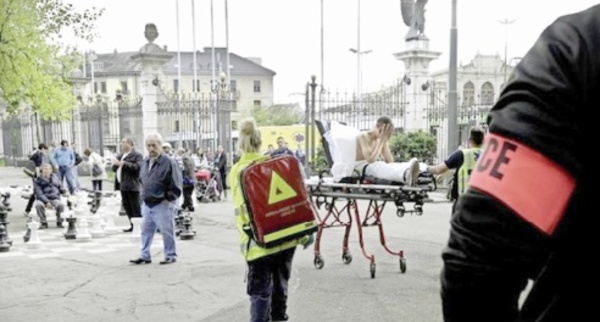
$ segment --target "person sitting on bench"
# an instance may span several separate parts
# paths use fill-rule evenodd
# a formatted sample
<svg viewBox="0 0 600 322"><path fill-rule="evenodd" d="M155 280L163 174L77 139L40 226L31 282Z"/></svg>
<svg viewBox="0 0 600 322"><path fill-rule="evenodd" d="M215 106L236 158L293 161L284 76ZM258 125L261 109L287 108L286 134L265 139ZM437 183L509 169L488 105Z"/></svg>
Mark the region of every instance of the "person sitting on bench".
<svg viewBox="0 0 600 322"><path fill-rule="evenodd" d="M46 208L55 210L57 218L57 227L63 227L62 222L61 213L65 210L65 206L60 199L61 197L61 183L56 174L52 173L52 166L49 164L43 164L41 168L41 175L35 179L35 196L36 200L35 204L35 208L41 224L40 229L48 228L47 220L45 210Z"/></svg>
<svg viewBox="0 0 600 322"><path fill-rule="evenodd" d="M412 186L416 185L420 169L420 165L417 159L413 158L406 162L394 162L389 146L389 141L393 133L394 127L390 117L384 116L378 119L373 129L361 132L336 122L333 123L331 129L331 141L334 142L335 147L332 152L333 156L334 164L332 168L332 174L338 178L348 176L355 171L362 174L364 169L365 175L379 179L402 183Z"/></svg>

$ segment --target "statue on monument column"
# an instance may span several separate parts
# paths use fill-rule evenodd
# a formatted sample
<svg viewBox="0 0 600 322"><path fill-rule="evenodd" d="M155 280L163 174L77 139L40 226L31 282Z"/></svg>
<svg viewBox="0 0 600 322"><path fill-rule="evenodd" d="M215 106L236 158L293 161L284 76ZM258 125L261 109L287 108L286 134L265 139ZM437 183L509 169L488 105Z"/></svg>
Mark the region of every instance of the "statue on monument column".
<svg viewBox="0 0 600 322"><path fill-rule="evenodd" d="M405 37L406 40L419 39L427 39L424 34L425 20L425 6L428 0L400 0L401 8L401 12L404 23L409 27L409 31Z"/></svg>
<svg viewBox="0 0 600 322"><path fill-rule="evenodd" d="M165 51L153 42L159 36L158 31L156 25L152 23L149 23L145 25L145 30L144 34L146 39L147 39L148 43L141 48L139 52L146 53L160 53Z"/></svg>

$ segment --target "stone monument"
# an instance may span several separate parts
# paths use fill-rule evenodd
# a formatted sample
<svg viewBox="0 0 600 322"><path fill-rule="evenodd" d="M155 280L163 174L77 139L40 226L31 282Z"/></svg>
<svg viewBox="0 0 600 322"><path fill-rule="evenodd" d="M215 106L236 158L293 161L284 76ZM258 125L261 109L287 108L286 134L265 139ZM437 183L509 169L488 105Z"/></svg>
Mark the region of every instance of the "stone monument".
<svg viewBox="0 0 600 322"><path fill-rule="evenodd" d="M155 24L150 23L145 25L145 37L148 42L140 50L138 54L132 56L131 59L137 64L136 69L141 70L141 85L142 109L144 117L143 134L144 139L149 134L158 132L157 104L157 99L160 94L159 87L164 80L163 65L171 60L173 56L164 49L154 43L159 34ZM137 142L138 145L145 146L142 142Z"/></svg>
<svg viewBox="0 0 600 322"><path fill-rule="evenodd" d="M401 101L406 102L404 119L404 124L399 125L407 131L413 131L420 130L429 131L426 128L426 112L428 99L427 95L429 86L429 63L439 57L442 53L429 50L429 39L424 35L425 25L425 5L428 0L401 0L401 8L403 21L410 28L405 37L405 50L394 54L395 58L404 62L405 67L404 82L405 90Z"/></svg>

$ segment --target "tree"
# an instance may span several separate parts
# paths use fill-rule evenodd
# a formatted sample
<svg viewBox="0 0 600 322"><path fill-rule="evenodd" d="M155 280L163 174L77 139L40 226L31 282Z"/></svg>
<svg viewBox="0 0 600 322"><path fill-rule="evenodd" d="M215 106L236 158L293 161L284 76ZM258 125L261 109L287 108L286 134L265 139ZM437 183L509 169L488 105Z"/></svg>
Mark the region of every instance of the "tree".
<svg viewBox="0 0 600 322"><path fill-rule="evenodd" d="M433 161L436 153L436 140L434 136L428 133L419 130L415 132L396 134L390 141L390 148L395 160L401 162L406 161L413 157L415 157L421 161L429 163Z"/></svg>
<svg viewBox="0 0 600 322"><path fill-rule="evenodd" d="M70 111L75 105L76 101L73 95L69 77L74 68L82 62L75 50L60 43L63 33L70 30L79 38L90 41L94 38L94 23L103 14L103 9L92 8L81 13L76 12L72 4L65 4L60 0L0 0L0 71L0 98L8 105L7 109L8 113L16 113L21 105L28 105L43 118L53 120L70 118Z"/></svg>
<svg viewBox="0 0 600 322"><path fill-rule="evenodd" d="M298 104L279 104L268 107L261 107L263 106L254 107L252 111L252 115L255 119L259 127L260 126L283 126L297 124L301 122L304 115Z"/></svg>

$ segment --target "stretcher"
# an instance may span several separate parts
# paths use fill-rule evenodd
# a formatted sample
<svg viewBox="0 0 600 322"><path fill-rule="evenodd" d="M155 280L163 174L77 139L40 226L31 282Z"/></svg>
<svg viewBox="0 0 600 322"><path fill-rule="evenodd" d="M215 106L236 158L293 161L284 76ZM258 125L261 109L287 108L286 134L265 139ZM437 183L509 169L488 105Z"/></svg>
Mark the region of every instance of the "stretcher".
<svg viewBox="0 0 600 322"><path fill-rule="evenodd" d="M422 215L424 204L428 198L427 193L436 189L436 182L431 174L424 172L419 174L416 186L408 186L401 183L387 181L369 177L365 175L366 166L360 174L357 170L352 176L343 178L336 183L328 169L321 170L317 177L310 178L305 181L309 195L316 208L325 211L317 214L319 225L314 248L314 266L318 269L323 269L325 262L320 251L320 242L325 228L341 227L345 228L342 253L342 263L349 264L353 261L348 245L349 235L354 221L357 227L359 243L363 254L370 263L370 272L371 278L375 278L376 268L375 256L366 251L363 236L363 228L370 227L377 227L379 231L380 241L386 252L399 258L400 273L405 273L407 268L406 260L402 250L395 251L389 248L386 242L381 215L386 205L393 204L396 208L397 217L402 217L406 214ZM323 147L328 164L331 169L333 162L326 133L330 130L328 124L321 121L315 121L321 134ZM366 208L361 209L359 204L361 200L366 202ZM413 204L412 209L407 209L406 203Z"/></svg>

